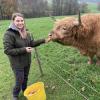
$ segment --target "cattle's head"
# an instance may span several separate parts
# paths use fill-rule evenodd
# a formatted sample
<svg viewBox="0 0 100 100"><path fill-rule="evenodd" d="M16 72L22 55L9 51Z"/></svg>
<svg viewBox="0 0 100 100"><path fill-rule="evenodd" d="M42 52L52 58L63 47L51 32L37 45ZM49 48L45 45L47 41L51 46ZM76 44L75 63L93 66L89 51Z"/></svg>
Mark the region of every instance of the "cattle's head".
<svg viewBox="0 0 100 100"><path fill-rule="evenodd" d="M81 25L81 21L80 16L78 21L76 18L68 17L67 18L61 19L56 21L54 27L50 33L49 35L51 36L51 40L54 41L59 41L57 40L62 41L64 40L64 38L68 39L72 37L73 35L77 34L77 31L78 29Z"/></svg>

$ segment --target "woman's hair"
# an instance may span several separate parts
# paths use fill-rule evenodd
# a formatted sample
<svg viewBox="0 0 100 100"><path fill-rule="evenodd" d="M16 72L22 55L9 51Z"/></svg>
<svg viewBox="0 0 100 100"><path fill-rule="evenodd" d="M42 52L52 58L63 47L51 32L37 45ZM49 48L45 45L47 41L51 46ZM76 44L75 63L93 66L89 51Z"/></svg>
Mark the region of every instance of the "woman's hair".
<svg viewBox="0 0 100 100"><path fill-rule="evenodd" d="M24 15L20 13L13 13L12 16L12 18L10 19L15 20L16 17L19 16L23 18L24 18Z"/></svg>
<svg viewBox="0 0 100 100"><path fill-rule="evenodd" d="M28 36L27 35L25 24L24 27L21 31L20 29L19 32L20 36L24 39ZM17 16L24 18L24 15L20 13L13 13L12 16L11 20L12 18L13 22Z"/></svg>

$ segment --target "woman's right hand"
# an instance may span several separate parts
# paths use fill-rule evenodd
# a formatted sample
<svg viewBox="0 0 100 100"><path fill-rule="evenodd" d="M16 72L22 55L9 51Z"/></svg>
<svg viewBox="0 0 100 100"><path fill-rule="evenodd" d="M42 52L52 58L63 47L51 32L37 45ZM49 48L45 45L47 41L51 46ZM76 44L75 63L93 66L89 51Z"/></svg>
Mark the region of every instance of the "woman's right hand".
<svg viewBox="0 0 100 100"><path fill-rule="evenodd" d="M27 53L31 53L33 49L31 48L33 47L26 47L26 49Z"/></svg>
<svg viewBox="0 0 100 100"><path fill-rule="evenodd" d="M47 35L49 36L45 39L45 43L47 43L51 41L52 40L50 35Z"/></svg>

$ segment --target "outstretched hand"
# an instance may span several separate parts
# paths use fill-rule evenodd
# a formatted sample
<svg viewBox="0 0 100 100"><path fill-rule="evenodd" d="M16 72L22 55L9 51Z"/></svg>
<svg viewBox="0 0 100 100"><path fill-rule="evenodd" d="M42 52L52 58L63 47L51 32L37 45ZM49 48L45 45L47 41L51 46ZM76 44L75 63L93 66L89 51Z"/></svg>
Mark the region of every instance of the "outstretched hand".
<svg viewBox="0 0 100 100"><path fill-rule="evenodd" d="M45 39L45 43L47 43L51 41L51 36L49 36Z"/></svg>

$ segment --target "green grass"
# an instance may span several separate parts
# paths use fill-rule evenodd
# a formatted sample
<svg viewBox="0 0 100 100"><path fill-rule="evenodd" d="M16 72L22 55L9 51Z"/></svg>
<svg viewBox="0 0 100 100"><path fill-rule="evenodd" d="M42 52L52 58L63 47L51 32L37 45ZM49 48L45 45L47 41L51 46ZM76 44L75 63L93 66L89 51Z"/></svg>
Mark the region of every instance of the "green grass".
<svg viewBox="0 0 100 100"><path fill-rule="evenodd" d="M100 11L98 11L97 6L97 4L95 3L89 3L88 6L89 11L93 13L99 13Z"/></svg>
<svg viewBox="0 0 100 100"><path fill-rule="evenodd" d="M44 75L43 77L40 77L41 74L40 73L36 59L34 52L33 51L32 58L32 63L30 72L29 77L28 85L30 85L36 82L40 81L44 82L45 86L46 93L47 97L47 100L86 100L86 98L89 100L100 100L100 66L90 65L87 64L87 57L84 57L79 54L78 50L75 49L75 48L63 46L56 43L51 42L51 43L46 44L39 47L37 47ZM3 53L3 49L1 49L0 52L0 100L11 100L12 95L11 93L14 83L14 77L10 67L9 62L7 56ZM36 39L43 38L47 37L48 34L51 29L52 29L53 25L53 21L49 18L35 18L33 19L28 19L26 20L27 26L31 33L35 33L33 34L35 38ZM0 26L0 35L1 33L0 42L0 48L3 48L2 40L3 36L4 33L9 24L9 21L1 21ZM22 93L20 95L20 100L25 100Z"/></svg>

